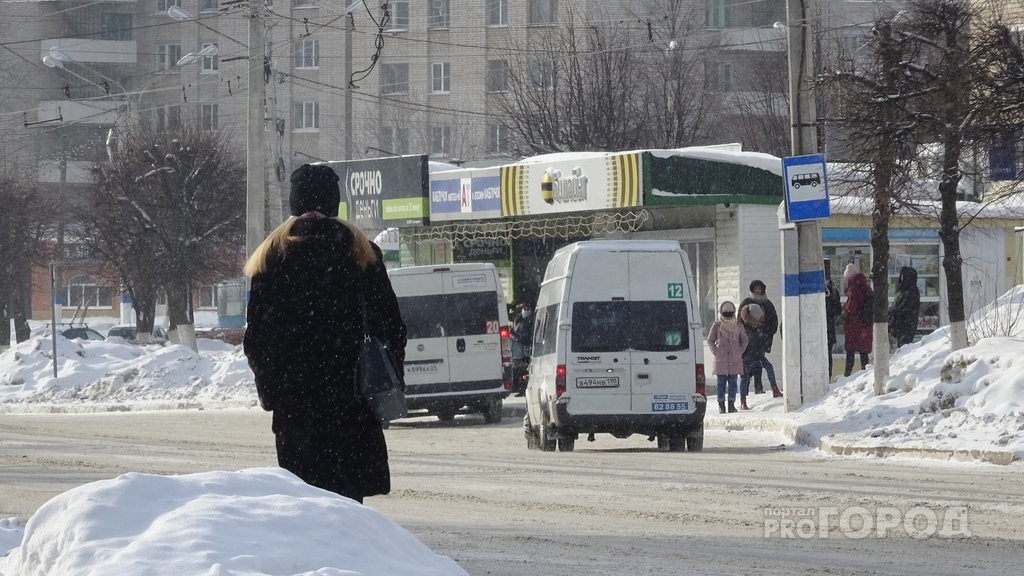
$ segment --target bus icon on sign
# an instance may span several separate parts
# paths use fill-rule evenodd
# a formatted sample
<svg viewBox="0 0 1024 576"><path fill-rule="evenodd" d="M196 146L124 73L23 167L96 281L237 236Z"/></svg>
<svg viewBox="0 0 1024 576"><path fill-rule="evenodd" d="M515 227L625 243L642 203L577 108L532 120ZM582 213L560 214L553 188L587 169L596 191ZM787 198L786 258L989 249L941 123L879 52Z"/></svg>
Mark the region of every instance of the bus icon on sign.
<svg viewBox="0 0 1024 576"><path fill-rule="evenodd" d="M821 176L818 172L813 173L795 174L790 181L793 188L799 188L804 185L808 185L815 187L821 184Z"/></svg>

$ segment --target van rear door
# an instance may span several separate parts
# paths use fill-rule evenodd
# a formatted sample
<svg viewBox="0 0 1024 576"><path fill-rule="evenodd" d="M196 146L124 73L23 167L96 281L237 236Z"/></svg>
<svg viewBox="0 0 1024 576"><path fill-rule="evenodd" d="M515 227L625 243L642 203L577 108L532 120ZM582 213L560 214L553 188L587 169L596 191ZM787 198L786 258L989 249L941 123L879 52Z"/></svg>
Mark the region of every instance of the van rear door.
<svg viewBox="0 0 1024 576"><path fill-rule="evenodd" d="M446 305L443 320L448 351L450 384L453 392L503 388L503 380L498 291L496 273L488 270L454 272L444 272L444 286Z"/></svg>
<svg viewBox="0 0 1024 576"><path fill-rule="evenodd" d="M571 321L566 371L566 388L571 397L570 409L573 414L624 414L630 412L630 387L631 373L629 364L627 322L625 306L629 288L627 274L628 258L625 252L611 252L581 251L576 257L570 282Z"/></svg>
<svg viewBox="0 0 1024 576"><path fill-rule="evenodd" d="M629 347L628 362L631 368L632 411L636 413L689 413L695 410L693 398L696 389L695 358L692 347L701 344L692 342L689 321L689 304L692 300L681 252L634 252L629 254L630 299L628 312L629 320Z"/></svg>
<svg viewBox="0 0 1024 576"><path fill-rule="evenodd" d="M396 294L404 294L398 297L400 310L408 332L405 361L405 379L408 394L432 394L450 391L450 371L448 359L448 344L443 323L445 304L443 289L444 276L440 273L394 275L391 279Z"/></svg>

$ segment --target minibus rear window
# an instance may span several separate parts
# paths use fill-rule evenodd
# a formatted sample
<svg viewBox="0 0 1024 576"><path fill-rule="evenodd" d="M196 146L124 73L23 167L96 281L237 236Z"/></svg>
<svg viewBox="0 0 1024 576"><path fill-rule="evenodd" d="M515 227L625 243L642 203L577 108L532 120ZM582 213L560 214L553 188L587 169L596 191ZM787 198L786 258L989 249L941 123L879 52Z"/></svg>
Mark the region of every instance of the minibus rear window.
<svg viewBox="0 0 1024 576"><path fill-rule="evenodd" d="M448 337L458 337L491 333L497 334L500 327L497 296L495 291L468 292L446 295L413 296L399 297L398 301L403 320L406 325L408 339Z"/></svg>
<svg viewBox="0 0 1024 576"><path fill-rule="evenodd" d="M676 351L690 349L687 306L685 301L604 301L600 302L576 302L573 306L571 348L572 352L619 352L628 350L647 351Z"/></svg>

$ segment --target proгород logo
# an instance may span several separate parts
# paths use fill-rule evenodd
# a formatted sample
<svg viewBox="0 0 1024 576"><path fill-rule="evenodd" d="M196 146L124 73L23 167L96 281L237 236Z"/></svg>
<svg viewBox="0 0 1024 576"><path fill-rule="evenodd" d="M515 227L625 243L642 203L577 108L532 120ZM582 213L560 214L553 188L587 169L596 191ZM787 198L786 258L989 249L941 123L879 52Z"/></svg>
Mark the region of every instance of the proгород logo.
<svg viewBox="0 0 1024 576"><path fill-rule="evenodd" d="M934 538L966 538L971 536L968 521L967 508L963 506L941 507L914 506L909 508L849 506L851 507L771 507L763 509L764 527L763 538L796 538L801 539L843 537L851 539L882 538L905 535L917 539Z"/></svg>

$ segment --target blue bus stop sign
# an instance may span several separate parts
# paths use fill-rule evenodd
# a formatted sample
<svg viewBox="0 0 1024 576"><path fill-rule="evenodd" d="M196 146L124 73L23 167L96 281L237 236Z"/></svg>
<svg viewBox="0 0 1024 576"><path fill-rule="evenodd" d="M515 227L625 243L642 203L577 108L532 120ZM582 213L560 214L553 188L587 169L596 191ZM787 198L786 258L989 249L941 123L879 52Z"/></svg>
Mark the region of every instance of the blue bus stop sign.
<svg viewBox="0 0 1024 576"><path fill-rule="evenodd" d="M782 158L787 216L790 222L795 222L827 218L831 215L830 211L825 159L822 154L815 154Z"/></svg>

